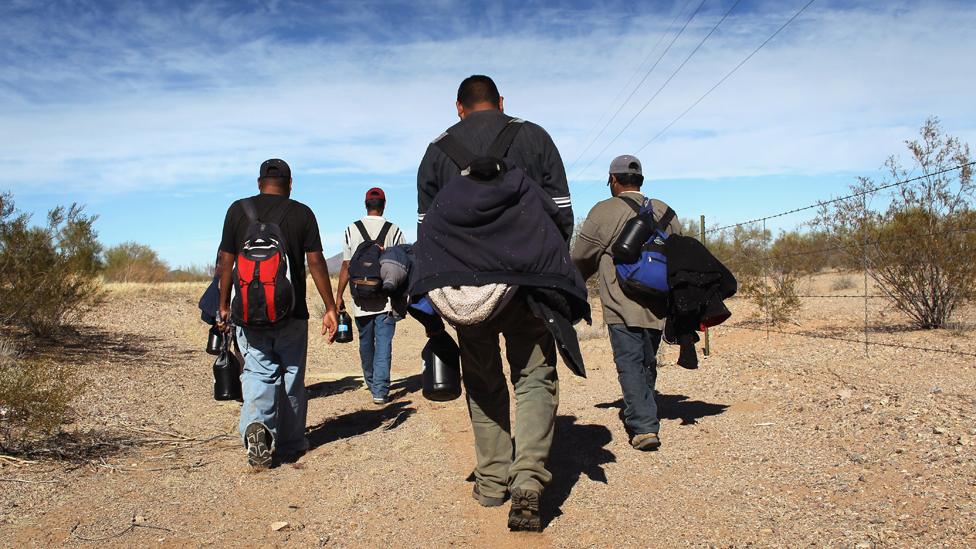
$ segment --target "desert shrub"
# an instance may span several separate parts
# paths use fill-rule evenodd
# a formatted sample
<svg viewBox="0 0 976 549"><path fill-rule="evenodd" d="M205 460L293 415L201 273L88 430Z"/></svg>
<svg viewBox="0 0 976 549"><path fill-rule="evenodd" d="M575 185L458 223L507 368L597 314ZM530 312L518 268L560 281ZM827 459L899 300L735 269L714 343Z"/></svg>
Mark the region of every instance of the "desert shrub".
<svg viewBox="0 0 976 549"><path fill-rule="evenodd" d="M16 347L8 340L0 338L0 450L9 452L21 449L26 442L37 436L50 434L67 421L70 401L79 393L79 385L71 369L53 364L45 360L30 359L18 353Z"/></svg>
<svg viewBox="0 0 976 549"><path fill-rule="evenodd" d="M98 277L101 267L99 256L101 249L93 229L94 217L84 215L82 208L75 204L67 208L57 206L48 213L46 225L32 227L30 214L17 213L11 193L2 193L0 197L0 324L14 324L26 327L36 335L49 335L64 325L73 321L98 299L100 288Z"/></svg>
<svg viewBox="0 0 976 549"><path fill-rule="evenodd" d="M148 246L134 242L125 242L109 248L105 253L105 268L104 275L106 280L112 282L126 282L155 283L165 281L169 274L169 268L153 249Z"/></svg>
<svg viewBox="0 0 976 549"><path fill-rule="evenodd" d="M863 193L864 198L839 203L833 210L823 209L818 221L845 250L853 262L865 261L867 272L895 307L909 317L916 326L925 329L945 327L961 304L973 298L976 292L976 212L973 208L976 189L972 181L969 148L957 139L944 134L937 118L929 118L922 127L919 140L906 141L916 171L909 173L894 156L886 162L890 180L877 184L869 178L861 178L851 189L856 193ZM906 180L919 171L923 177L917 182L897 186L881 207L874 207L868 196L876 197L878 187L889 182ZM963 169L938 173L957 166Z"/></svg>
<svg viewBox="0 0 976 549"><path fill-rule="evenodd" d="M830 286L830 291L839 291L850 290L856 288L857 284L851 276L843 275L833 280Z"/></svg>
<svg viewBox="0 0 976 549"><path fill-rule="evenodd" d="M167 275L166 280L172 282L208 282L212 280L214 275L214 266L192 265L185 267L170 271Z"/></svg>

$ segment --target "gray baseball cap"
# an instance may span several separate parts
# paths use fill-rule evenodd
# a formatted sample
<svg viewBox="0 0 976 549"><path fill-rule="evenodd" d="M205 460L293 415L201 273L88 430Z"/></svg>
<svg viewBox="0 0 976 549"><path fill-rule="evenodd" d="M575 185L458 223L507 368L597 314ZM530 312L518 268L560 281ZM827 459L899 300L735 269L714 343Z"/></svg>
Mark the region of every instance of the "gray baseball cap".
<svg viewBox="0 0 976 549"><path fill-rule="evenodd" d="M640 161L635 156L629 155L622 155L613 159L610 166L609 173L612 174L633 174L642 175L642 170Z"/></svg>

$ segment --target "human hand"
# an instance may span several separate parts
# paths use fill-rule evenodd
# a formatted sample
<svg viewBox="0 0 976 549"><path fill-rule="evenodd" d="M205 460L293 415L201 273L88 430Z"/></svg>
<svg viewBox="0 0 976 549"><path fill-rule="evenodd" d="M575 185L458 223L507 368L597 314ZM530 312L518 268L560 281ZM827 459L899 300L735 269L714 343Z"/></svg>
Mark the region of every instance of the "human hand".
<svg viewBox="0 0 976 549"><path fill-rule="evenodd" d="M322 330L322 335L327 336L328 345L330 345L334 342L336 335L338 322L336 309L327 310L323 317Z"/></svg>

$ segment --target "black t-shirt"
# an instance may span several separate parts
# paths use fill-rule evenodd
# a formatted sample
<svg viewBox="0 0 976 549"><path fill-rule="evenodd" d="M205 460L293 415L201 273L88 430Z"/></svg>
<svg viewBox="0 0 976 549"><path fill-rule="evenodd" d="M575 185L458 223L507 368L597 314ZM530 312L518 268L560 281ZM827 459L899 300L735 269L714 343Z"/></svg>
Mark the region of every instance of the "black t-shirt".
<svg viewBox="0 0 976 549"><path fill-rule="evenodd" d="M269 215L281 216L286 207L282 204L288 201L287 213L280 225L285 240L286 250L291 270L291 277L295 292L296 303L292 316L299 319L310 319L306 301L306 285L305 252L319 252L323 250L318 226L314 214L308 206L280 195L268 194L260 194L248 199L254 203L258 218L262 221L273 222L277 219L267 219ZM228 210L224 222L220 251L230 253L236 256L244 241L249 221L238 201L232 204Z"/></svg>

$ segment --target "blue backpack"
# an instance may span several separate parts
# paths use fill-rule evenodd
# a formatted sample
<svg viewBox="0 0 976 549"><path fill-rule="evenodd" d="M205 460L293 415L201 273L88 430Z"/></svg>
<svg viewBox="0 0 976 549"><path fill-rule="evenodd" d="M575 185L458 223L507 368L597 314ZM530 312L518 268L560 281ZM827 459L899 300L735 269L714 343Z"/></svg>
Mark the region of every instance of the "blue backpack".
<svg viewBox="0 0 976 549"><path fill-rule="evenodd" d="M621 239L634 230L641 230L636 226L639 222L649 234L642 245L636 258L621 258L619 253L613 253L617 279L624 292L634 298L666 299L669 292L667 258L665 254L665 242L669 236L668 227L676 214L670 207L660 220L655 220L651 199L645 199L641 206L634 201L621 197L634 211L636 216L627 222L615 247L617 247Z"/></svg>

